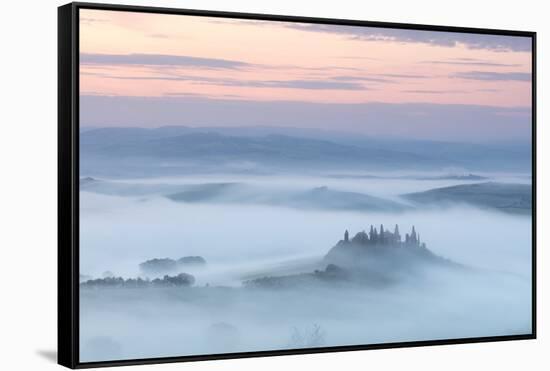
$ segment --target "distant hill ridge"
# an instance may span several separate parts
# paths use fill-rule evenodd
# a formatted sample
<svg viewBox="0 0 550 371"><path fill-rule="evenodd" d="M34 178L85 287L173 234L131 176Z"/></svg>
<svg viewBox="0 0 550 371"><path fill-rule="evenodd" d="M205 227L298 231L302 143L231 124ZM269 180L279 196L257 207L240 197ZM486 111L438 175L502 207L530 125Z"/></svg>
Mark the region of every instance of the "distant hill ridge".
<svg viewBox="0 0 550 371"><path fill-rule="evenodd" d="M158 161L177 160L209 164L218 168L229 162L250 162L280 168L293 168L307 166L328 169L375 169L382 170L408 168L412 166L416 169L441 169L445 167L459 167L471 169L500 170L516 170L529 168L531 157L529 145L493 145L382 138L378 139L347 133L327 132L293 128L217 128L162 127L154 129L136 128L100 128L85 130L80 133L80 148L84 168L93 158L114 161L136 158Z"/></svg>

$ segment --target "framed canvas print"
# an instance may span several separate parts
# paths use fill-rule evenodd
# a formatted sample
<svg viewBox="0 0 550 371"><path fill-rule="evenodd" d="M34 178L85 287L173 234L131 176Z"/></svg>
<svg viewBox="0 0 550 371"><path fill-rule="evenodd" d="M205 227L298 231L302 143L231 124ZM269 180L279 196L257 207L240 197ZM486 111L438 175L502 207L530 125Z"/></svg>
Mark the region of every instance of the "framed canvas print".
<svg viewBox="0 0 550 371"><path fill-rule="evenodd" d="M112 5L73 3L59 9L59 363L72 368L341 351L536 338L535 278L535 33L527 32Z"/></svg>

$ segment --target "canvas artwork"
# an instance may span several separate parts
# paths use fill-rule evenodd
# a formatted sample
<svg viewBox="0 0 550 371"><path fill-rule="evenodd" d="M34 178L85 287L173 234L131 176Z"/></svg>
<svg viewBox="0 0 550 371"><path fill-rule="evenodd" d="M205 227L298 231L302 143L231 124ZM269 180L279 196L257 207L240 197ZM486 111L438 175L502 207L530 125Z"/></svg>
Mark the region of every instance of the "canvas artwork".
<svg viewBox="0 0 550 371"><path fill-rule="evenodd" d="M532 334L532 41L530 37L391 28L90 9L79 9L79 362L92 362L370 345Z"/></svg>

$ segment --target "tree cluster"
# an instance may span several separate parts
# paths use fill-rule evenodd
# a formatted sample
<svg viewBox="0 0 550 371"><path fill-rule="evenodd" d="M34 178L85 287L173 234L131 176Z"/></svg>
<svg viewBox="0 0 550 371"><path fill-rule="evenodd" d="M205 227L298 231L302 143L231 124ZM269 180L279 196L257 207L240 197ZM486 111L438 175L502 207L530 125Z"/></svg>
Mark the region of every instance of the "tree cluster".
<svg viewBox="0 0 550 371"><path fill-rule="evenodd" d="M194 276L186 273L181 273L175 276L170 276L166 275L162 278L158 278L151 280L147 278L144 279L140 277L136 278L131 278L125 279L121 277L108 277L89 280L81 283L81 287L86 288L137 288L160 287L187 287L192 286L195 282Z"/></svg>

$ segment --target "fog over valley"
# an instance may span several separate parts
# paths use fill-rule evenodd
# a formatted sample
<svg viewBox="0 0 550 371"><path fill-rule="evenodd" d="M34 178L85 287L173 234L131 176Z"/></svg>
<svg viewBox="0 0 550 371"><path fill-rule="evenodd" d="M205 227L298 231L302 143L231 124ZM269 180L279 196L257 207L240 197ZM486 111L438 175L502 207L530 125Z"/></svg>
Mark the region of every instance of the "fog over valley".
<svg viewBox="0 0 550 371"><path fill-rule="evenodd" d="M370 180L338 180L339 187L333 179L327 188L311 188L320 178L308 180L276 177L273 182L263 179L259 186L249 186L245 179L223 183L204 183L204 178L192 179L188 178L158 179L156 183L146 183L136 186L137 180L119 181L93 180L102 187L93 188L83 185L80 198L83 223L87 226L81 232L86 241L98 240L89 251L101 256L108 251L112 254L119 252L133 259L130 271L111 266L104 267L101 259L87 269L82 266L82 273L99 275L104 269L131 275L137 273L137 263L154 257L198 255L222 262L229 260L238 265L241 257L280 260L322 255L346 229L357 232L366 228L369 223L384 224L391 227L395 224L419 226L432 249L437 249L443 255L458 261L491 268L501 264L501 258L493 259L487 249L503 249L496 241L518 245L530 239L530 218L520 215L459 202L436 207L432 205L421 207L412 204L399 195L406 192L402 181L386 181L384 187L375 183L369 187ZM331 197L303 201L304 207L297 202L286 204L283 196L277 197L281 202L271 202L272 195L278 192L290 199L301 192L294 189L318 190L322 193L331 190L337 195L363 195L357 191L363 189L384 205L386 200L402 208L381 208L376 203L370 208L354 208L346 203L338 204ZM213 185L227 184L238 185L235 196L231 190L225 195L210 196L211 187L201 188L204 184ZM430 181L409 181L409 189L418 193L435 188L436 184ZM473 246L473 242L466 243L473 233L481 241L486 238L483 249ZM181 200L174 196L191 185L190 199ZM505 225L522 227L512 234L502 234ZM449 182L441 181L436 188L445 188ZM468 231L458 223L465 223L464 219L468 219ZM111 232L113 244L105 245L112 240L104 237ZM97 261L89 257L81 260L89 263ZM499 269L513 264L514 258ZM108 225L117 225L116 229L109 230ZM117 259L112 262L123 262L128 259ZM487 255L487 262L479 255ZM526 262L529 266L529 253Z"/></svg>
<svg viewBox="0 0 550 371"><path fill-rule="evenodd" d="M293 171L264 174L236 173L225 171L194 174L182 173L130 177L123 167L119 174L82 173L80 199L81 340L85 346L80 354L83 360L154 357L324 346L519 334L530 332L531 236L531 180L525 173L480 171L448 168L437 171L415 171L411 169L383 171L349 169L341 172L321 170L300 175ZM386 245L368 241L370 225L374 225ZM418 244L407 245L413 225L418 234ZM393 246L395 224L399 225L401 246ZM350 251L361 254L354 258Z"/></svg>

